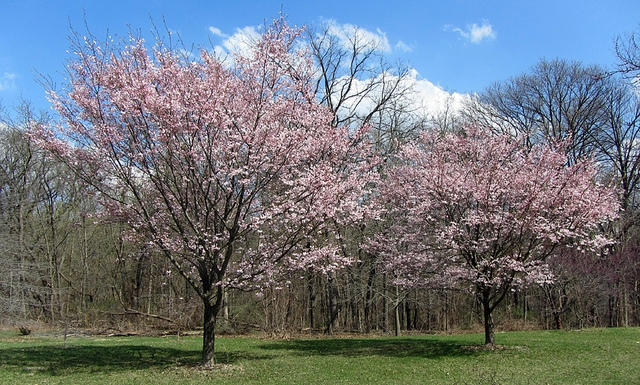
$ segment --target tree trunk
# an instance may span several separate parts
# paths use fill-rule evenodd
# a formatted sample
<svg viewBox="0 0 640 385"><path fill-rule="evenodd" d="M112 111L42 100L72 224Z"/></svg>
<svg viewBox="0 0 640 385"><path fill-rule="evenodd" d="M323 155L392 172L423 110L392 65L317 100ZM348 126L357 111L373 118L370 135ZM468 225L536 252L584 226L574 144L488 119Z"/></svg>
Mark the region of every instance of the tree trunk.
<svg viewBox="0 0 640 385"><path fill-rule="evenodd" d="M372 316L372 312L373 290L373 283L375 275L375 268L371 267L368 274L365 300L364 307L365 333L369 333L373 327Z"/></svg>
<svg viewBox="0 0 640 385"><path fill-rule="evenodd" d="M617 327L617 308L616 310L617 304L617 298L612 294L613 295L609 295L608 307L609 317L609 322L608 326L611 327Z"/></svg>
<svg viewBox="0 0 640 385"><path fill-rule="evenodd" d="M485 340L485 345L495 345L494 326L492 315L491 316L492 310L490 304L490 294L488 290L483 290L483 310L484 318Z"/></svg>
<svg viewBox="0 0 640 385"><path fill-rule="evenodd" d="M203 345L201 365L204 367L212 367L215 363L214 353L215 351L215 330L217 318L217 315L219 308L216 304L212 305L208 299L204 299L204 311L203 334Z"/></svg>
<svg viewBox="0 0 640 385"><path fill-rule="evenodd" d="M445 332L449 332L449 295L448 290L444 292L445 305L443 311L444 309L444 330Z"/></svg>
<svg viewBox="0 0 640 385"><path fill-rule="evenodd" d="M222 305L223 319L226 326L228 324L230 315L229 314L229 302L228 289L225 288L223 292L223 300Z"/></svg>
<svg viewBox="0 0 640 385"><path fill-rule="evenodd" d="M523 295L523 299L522 303L523 309L523 319L525 324L526 324L528 312L528 308L526 290Z"/></svg>
<svg viewBox="0 0 640 385"><path fill-rule="evenodd" d="M397 337L401 336L401 328L400 311L399 309L400 305L399 290L398 286L395 286L395 297L396 295L395 302L394 310L395 328L395 336Z"/></svg>
<svg viewBox="0 0 640 385"><path fill-rule="evenodd" d="M389 328L389 304L388 299L387 280L387 276L385 273L383 276L383 330L386 334L388 332Z"/></svg>
<svg viewBox="0 0 640 385"><path fill-rule="evenodd" d="M563 327L561 315L563 313L560 311L553 311L552 314L553 314L554 322L554 326L556 330L561 330Z"/></svg>
<svg viewBox="0 0 640 385"><path fill-rule="evenodd" d="M314 279L313 272L310 271L308 275L308 309L309 325L311 330L315 330L316 324L315 315L316 299L316 295L314 285Z"/></svg>
<svg viewBox="0 0 640 385"><path fill-rule="evenodd" d="M394 308L395 332L395 336L397 337L401 336L401 324L399 308L399 304L395 304L397 305Z"/></svg>
<svg viewBox="0 0 640 385"><path fill-rule="evenodd" d="M350 329L355 331L362 332L363 328L361 320L362 320L359 303L360 295L359 296L360 290L358 289L362 288L361 284L354 274L353 270L349 270L349 278L348 287L350 288L349 293L350 306L351 318L351 322Z"/></svg>
<svg viewBox="0 0 640 385"><path fill-rule="evenodd" d="M328 294L329 318L325 330L325 334L331 334L335 326L339 311L338 296L338 290L337 286L335 282L336 277L334 272L330 272L328 275Z"/></svg>

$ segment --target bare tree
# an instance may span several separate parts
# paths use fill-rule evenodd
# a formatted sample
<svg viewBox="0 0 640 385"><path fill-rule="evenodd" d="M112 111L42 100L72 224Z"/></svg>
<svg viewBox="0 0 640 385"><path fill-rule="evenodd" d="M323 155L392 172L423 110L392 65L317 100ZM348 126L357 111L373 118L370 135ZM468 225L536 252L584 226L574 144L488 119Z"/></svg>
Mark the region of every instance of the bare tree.
<svg viewBox="0 0 640 385"><path fill-rule="evenodd" d="M572 144L568 149L570 163L581 157L591 155L596 147L596 140L606 114L610 92L605 70L597 66L585 66L579 63L556 59L551 61L542 60L534 66L530 72L512 78L506 81L495 83L471 100L466 107L466 115L470 120L487 127L522 138L530 145L541 142L563 140L570 140Z"/></svg>
<svg viewBox="0 0 640 385"><path fill-rule="evenodd" d="M467 124L466 117L464 113L456 103L456 99L454 95L450 95L445 99L441 108L433 112L426 122L427 128L433 130L444 133L452 133L461 132ZM466 104L472 103L474 99L464 98L462 100L462 104L468 103Z"/></svg>
<svg viewBox="0 0 640 385"><path fill-rule="evenodd" d="M635 84L638 80L638 75L640 75L640 45L638 33L640 33L640 30L617 38L615 42L615 50L619 60L618 70L632 79Z"/></svg>
<svg viewBox="0 0 640 385"><path fill-rule="evenodd" d="M2 223L0 230L0 244L3 269L0 278L0 285L3 297L4 307L10 316L25 320L31 316L33 311L44 312L51 316L50 310L52 287L47 270L47 265L38 263L37 254L40 233L37 229L37 212L44 198L44 190L41 181L41 174L46 162L42 154L35 147L26 134L25 128L32 123L45 121L47 117L35 115L27 103L23 103L16 110L15 117L5 114L1 115L0 126L0 212Z"/></svg>
<svg viewBox="0 0 640 385"><path fill-rule="evenodd" d="M316 28L308 29L309 46L316 69L315 93L318 99L335 114L332 124L337 127L344 125L355 131L364 126L370 126L369 135L375 152L386 158L396 151L399 144L417 136L416 132L424 126L424 119L415 99L416 93L414 89L415 75L408 66L399 63L391 64L386 57L389 47L384 36L350 25L338 25L331 20ZM354 328L359 329L370 329L371 301L376 294L374 288L376 269L372 260L374 256L363 253L359 246L364 232L369 231L367 227L339 229L347 243L340 249L344 255L358 259L359 263L348 268L343 279L333 272L326 280L327 312L325 332L329 333L334 329L341 309L353 309ZM315 305L314 277L310 275L308 289L311 324L315 323L313 310ZM356 309L356 303L364 303L364 324ZM347 290L337 290L341 282L345 282Z"/></svg>
<svg viewBox="0 0 640 385"><path fill-rule="evenodd" d="M609 92L607 102L602 121L602 129L598 131L596 139L598 154L609 168L611 177L615 178L621 188L623 209L627 211L635 209L638 203L635 195L640 182L640 148L638 142L640 138L640 100L629 84L612 78L608 88Z"/></svg>
<svg viewBox="0 0 640 385"><path fill-rule="evenodd" d="M371 133L379 150L390 151L394 141L414 135L420 121L414 98L415 94L413 87L414 77L411 69L406 65L389 63L385 57L386 50L384 38L360 28L352 26L340 27L329 21L318 28L310 28L308 33L311 53L317 68L316 94L321 102L334 113L333 126L347 125L355 129L364 125L372 125Z"/></svg>

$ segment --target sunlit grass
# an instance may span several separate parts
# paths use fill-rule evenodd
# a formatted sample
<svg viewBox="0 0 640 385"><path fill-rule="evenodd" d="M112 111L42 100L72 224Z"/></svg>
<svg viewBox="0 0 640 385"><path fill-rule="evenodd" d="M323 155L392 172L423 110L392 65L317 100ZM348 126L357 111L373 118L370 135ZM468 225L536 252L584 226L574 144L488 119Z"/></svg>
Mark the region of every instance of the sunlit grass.
<svg viewBox="0 0 640 385"><path fill-rule="evenodd" d="M278 340L245 337L217 339L217 367L211 370L197 368L202 340L197 337L69 337L64 348L63 338L37 334L21 337L17 331L0 332L0 384L172 384L404 384L640 384L640 328L622 328L618 329L594 329L578 331L544 331L500 333L495 336L499 347L491 351L482 347L483 335L471 335L390 337L314 338Z"/></svg>

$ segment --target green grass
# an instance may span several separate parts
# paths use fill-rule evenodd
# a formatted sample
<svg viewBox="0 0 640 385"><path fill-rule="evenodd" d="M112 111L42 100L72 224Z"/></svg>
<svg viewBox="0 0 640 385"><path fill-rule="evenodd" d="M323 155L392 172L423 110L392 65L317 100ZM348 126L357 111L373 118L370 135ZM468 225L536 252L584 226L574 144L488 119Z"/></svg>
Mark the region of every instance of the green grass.
<svg viewBox="0 0 640 385"><path fill-rule="evenodd" d="M498 333L495 338L500 347L490 351L482 348L483 335L387 337L321 338L273 340L246 337L234 338L219 338L216 345L218 365L214 370L200 370L196 365L199 359L201 339L196 337L75 337L67 339L67 348L63 348L63 338L35 334L23 337L16 331L0 331L0 384L235 384L475 384L640 384L640 328L621 328L574 331L546 331Z"/></svg>

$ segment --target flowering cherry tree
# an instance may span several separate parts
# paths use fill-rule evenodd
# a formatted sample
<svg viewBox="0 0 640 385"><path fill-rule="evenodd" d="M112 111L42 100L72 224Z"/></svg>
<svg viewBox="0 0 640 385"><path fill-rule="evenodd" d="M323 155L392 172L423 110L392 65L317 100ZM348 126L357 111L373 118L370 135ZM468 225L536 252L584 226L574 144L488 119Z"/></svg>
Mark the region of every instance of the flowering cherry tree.
<svg viewBox="0 0 640 385"><path fill-rule="evenodd" d="M204 335L202 365L214 364L215 323L226 288L258 289L278 282L281 272L293 269L316 269L327 272L352 262L339 255L338 236L332 236L330 224L344 224L368 215L361 201L375 173L363 139L365 133L332 126L333 115L313 97L313 67L307 53L296 44L301 32L278 19L265 31L250 52L222 60L203 49L197 58L159 42L151 47L141 38L132 37L126 42L108 42L104 47L87 38L76 44L76 58L68 64L68 90L50 93L55 107L63 119L54 127L40 127L32 133L46 149L64 160L80 176L98 190L107 213L127 220L136 236L141 236L167 257L204 302Z"/></svg>
<svg viewBox="0 0 640 385"><path fill-rule="evenodd" d="M399 155L396 165L390 168L385 186L380 192L380 198L387 208L388 227L372 239L369 248L381 256L387 270L393 272L398 285L452 285L464 283L477 294L483 306L486 344L494 344L492 312L508 293L533 283L542 284L552 281L553 275L545 260L563 244L581 251L598 250L610 242L599 232L599 226L615 217L618 210L618 201L615 191L597 183L595 163L589 160L581 160L568 167L564 149L539 146L529 149L505 135L493 135L487 130L473 128L462 134L425 133L419 142L407 145Z"/></svg>

